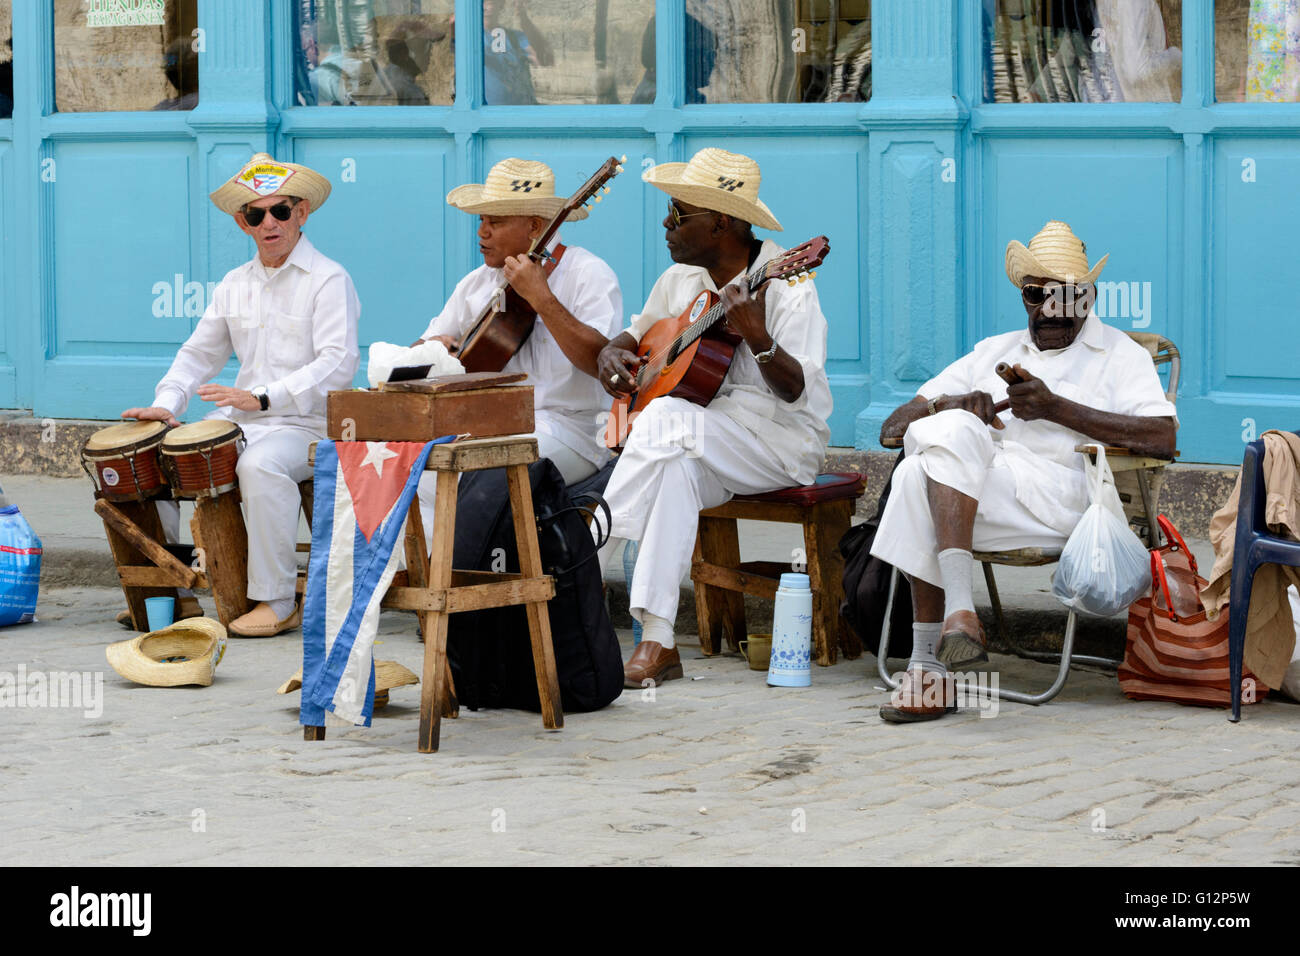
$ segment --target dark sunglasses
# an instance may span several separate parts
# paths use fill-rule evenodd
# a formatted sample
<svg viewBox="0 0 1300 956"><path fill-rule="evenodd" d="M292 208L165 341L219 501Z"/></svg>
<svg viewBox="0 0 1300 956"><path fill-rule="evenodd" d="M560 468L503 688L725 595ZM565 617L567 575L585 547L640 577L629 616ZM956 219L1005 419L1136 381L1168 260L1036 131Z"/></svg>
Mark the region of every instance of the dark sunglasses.
<svg viewBox="0 0 1300 956"><path fill-rule="evenodd" d="M674 202L671 199L668 204L669 214L669 219L672 230L679 228L683 219L695 216L708 215L712 214L710 210L698 213L686 214L682 214Z"/></svg>
<svg viewBox="0 0 1300 956"><path fill-rule="evenodd" d="M245 207L242 211L242 215L249 226L255 228L261 224L269 211L277 221L287 222L299 199L294 198L290 201L278 203L269 208L257 207Z"/></svg>
<svg viewBox="0 0 1300 956"><path fill-rule="evenodd" d="M1059 295L1065 300L1074 301L1085 297L1089 291L1089 287L1055 283L1048 285L1028 283L1021 287L1023 301L1027 304L1033 306L1042 305L1050 296Z"/></svg>

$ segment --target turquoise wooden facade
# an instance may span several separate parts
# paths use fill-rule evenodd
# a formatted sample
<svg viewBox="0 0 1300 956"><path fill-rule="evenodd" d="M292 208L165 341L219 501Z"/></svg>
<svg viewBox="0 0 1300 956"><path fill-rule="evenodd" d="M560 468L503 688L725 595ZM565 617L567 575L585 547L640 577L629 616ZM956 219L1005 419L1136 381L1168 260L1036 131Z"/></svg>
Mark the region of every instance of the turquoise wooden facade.
<svg viewBox="0 0 1300 956"><path fill-rule="evenodd" d="M1023 310L1001 267L1007 239L1028 240L1049 217L1068 220L1095 255L1112 253L1103 279L1135 285L1144 307L1112 323L1168 334L1184 353L1180 445L1185 461L1235 462L1256 430L1300 424L1300 347L1290 319L1291 224L1300 224L1300 104L1214 104L1212 4L1185 3L1183 99L1175 104L985 105L980 98L980 4L971 0L878 0L873 6L873 97L867 104L681 105L684 37L684 0L657 2L657 96L653 105L482 107L480 2L456 0L456 23L470 38L457 46L455 106L314 108L292 106L291 4L199 0L199 21L206 33L199 106L191 112L54 113L50 4L34 1L14 4L15 114L0 123L0 407L29 408L38 417L111 418L128 405L143 404L195 321L184 302L252 253L252 246L206 197L255 150L310 164L335 182L331 199L306 227L314 243L350 270L363 301L362 341L411 341L476 259L473 219L444 205L444 194L509 154L545 159L573 189L606 155L628 155L628 170L588 221L566 227L565 238L604 255L620 276L627 313L635 312L668 259L662 240L663 195L636 177L644 163L685 159L706 144L755 155L764 167L763 196L787 227L777 238L791 244L824 232L833 250L817 281L830 324L829 371L834 395L833 444L873 449L882 418L926 379L981 337L1023 324ZM155 315L164 287L181 314Z"/></svg>

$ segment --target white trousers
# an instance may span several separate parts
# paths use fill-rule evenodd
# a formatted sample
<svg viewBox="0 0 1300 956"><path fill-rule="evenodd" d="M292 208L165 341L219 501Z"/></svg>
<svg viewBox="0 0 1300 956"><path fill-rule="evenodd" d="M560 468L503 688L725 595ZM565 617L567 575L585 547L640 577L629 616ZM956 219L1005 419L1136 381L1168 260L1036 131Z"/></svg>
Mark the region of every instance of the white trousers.
<svg viewBox="0 0 1300 956"><path fill-rule="evenodd" d="M566 484L570 485L588 478L598 470L597 466L571 448L549 434L537 432L531 436L537 439L539 458L549 458L555 464ZM417 492L426 545L426 549L431 551L436 497L436 472L426 471L420 478ZM399 561L399 567L405 568L404 551Z"/></svg>
<svg viewBox="0 0 1300 956"><path fill-rule="evenodd" d="M973 550L992 551L1029 547L1061 547L1067 538L1035 517L1016 497L1016 480L1012 470L1000 461L1001 452L991 438L989 427L968 411L953 409L912 422L904 438L905 458L893 474L891 492L871 552L909 575L941 587L937 538L928 500L928 481L933 481L950 487L978 501L973 531Z"/></svg>
<svg viewBox="0 0 1300 956"><path fill-rule="evenodd" d="M247 597L258 602L295 598L297 572L296 547L301 500L298 483L312 477L312 469L308 462L309 445L323 436L310 429L285 424L269 425L241 424L247 443L238 460L236 468L248 539L248 566ZM168 542L179 541L179 508L177 502L158 502L158 510Z"/></svg>
<svg viewBox="0 0 1300 956"><path fill-rule="evenodd" d="M640 622L646 612L671 621L677 616L680 584L691 566L700 510L723 504L737 494L754 494L789 487L791 481L782 461L725 413L668 396L653 400L638 417L604 494L612 513L612 537L640 541L629 597L632 615Z"/></svg>

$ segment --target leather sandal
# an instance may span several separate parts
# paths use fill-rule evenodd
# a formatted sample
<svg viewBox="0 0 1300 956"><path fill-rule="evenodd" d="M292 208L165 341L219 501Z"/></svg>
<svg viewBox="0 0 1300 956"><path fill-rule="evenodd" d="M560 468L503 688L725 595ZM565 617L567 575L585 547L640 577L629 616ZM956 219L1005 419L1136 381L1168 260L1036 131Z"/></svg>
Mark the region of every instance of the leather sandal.
<svg viewBox="0 0 1300 956"><path fill-rule="evenodd" d="M936 656L948 669L955 670L988 661L987 640L983 628L974 611L963 610L955 612L944 621Z"/></svg>

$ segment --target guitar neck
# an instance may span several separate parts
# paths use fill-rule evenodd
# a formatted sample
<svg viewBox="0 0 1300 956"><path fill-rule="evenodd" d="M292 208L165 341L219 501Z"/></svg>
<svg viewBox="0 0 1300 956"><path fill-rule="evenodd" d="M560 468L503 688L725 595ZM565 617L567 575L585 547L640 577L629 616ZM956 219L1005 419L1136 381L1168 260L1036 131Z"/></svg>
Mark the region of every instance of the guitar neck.
<svg viewBox="0 0 1300 956"><path fill-rule="evenodd" d="M719 301L683 330L674 342L672 355L678 354L697 340L714 325L726 316L722 305ZM766 264L756 272L747 278L748 291L752 296L767 281Z"/></svg>

